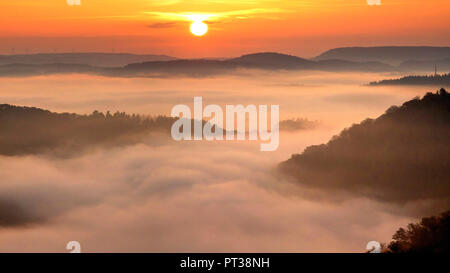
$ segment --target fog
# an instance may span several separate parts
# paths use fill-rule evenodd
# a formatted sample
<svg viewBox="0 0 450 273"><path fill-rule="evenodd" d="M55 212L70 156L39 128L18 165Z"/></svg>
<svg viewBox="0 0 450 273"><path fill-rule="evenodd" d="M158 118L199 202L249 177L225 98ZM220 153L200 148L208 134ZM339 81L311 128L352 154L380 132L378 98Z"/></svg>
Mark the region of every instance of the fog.
<svg viewBox="0 0 450 273"><path fill-rule="evenodd" d="M375 80L399 77L393 74L355 73L299 72L252 72L248 71L241 74L206 78L117 78L76 75L45 76L24 78L0 78L0 102L17 105L32 106L62 112L90 113L94 110L106 112L124 111L128 113L149 114L157 115L162 114L168 115L175 104L187 104L192 106L194 96L202 96L204 104L217 104L222 106L226 104L280 104L280 119L307 117L312 120L322 120L339 129L347 125L369 117L375 117L391 105L400 103L417 95L423 95L425 87L369 87L364 85Z"/></svg>
<svg viewBox="0 0 450 273"><path fill-rule="evenodd" d="M259 152L259 143L230 141L164 142L157 146L140 143L126 146L104 147L64 158L48 155L0 156L0 251L64 252L66 242L80 241L83 251L155 252L206 251L320 252L333 251L341 252L352 251L363 252L368 241L388 242L397 228L415 220L400 213L392 205L361 197L335 198L320 191L316 192L285 180L274 172L277 164L289 158L291 154L302 152L307 146L324 143L344 128L370 117L374 119L390 107L434 89L421 87L364 87L367 82L398 76L375 74L298 72L246 74L199 79L187 78L176 79L110 78L79 75L68 75L22 78L0 78L0 103L38 107L58 112L90 113L94 110L105 111L123 111L147 115L169 115L172 107L177 104L192 105L194 96L203 96L203 104L280 104L280 119L305 118L320 122L320 126L296 131L281 131L279 149L275 152Z"/></svg>
<svg viewBox="0 0 450 273"><path fill-rule="evenodd" d="M379 204L366 199L354 199L338 202L319 201L292 195L293 191L302 192L297 186L277 180L271 172L274 160L258 153L256 145L245 143L182 143L174 145L155 147L141 145L98 152L63 161L30 157L1 158L1 181L1 198L17 205L25 215L32 215L35 219L23 216L21 223L15 222L2 228L0 234L0 251L64 251L65 243L71 240L80 240L84 251L290 251L363 251L366 243L372 239L387 240L400 224L405 224L410 219L391 215L383 210Z"/></svg>

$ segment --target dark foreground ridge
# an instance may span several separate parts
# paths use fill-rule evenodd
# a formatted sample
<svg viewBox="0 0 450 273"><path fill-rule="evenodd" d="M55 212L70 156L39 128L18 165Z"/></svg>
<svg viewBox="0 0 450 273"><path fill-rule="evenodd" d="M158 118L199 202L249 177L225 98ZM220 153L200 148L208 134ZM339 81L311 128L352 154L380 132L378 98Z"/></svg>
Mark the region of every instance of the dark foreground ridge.
<svg viewBox="0 0 450 273"><path fill-rule="evenodd" d="M375 119L368 119L345 130L325 144L307 147L302 154L295 154L288 160L279 165L279 170L293 179L299 184L315 189L324 189L328 191L341 192L358 197L366 197L389 203L405 204L409 202L419 201L429 204L427 212L439 212L450 207L450 137L450 95L446 90L442 89L435 93L427 93L422 99L416 98L404 103L401 107L394 106L388 109L386 113Z"/></svg>

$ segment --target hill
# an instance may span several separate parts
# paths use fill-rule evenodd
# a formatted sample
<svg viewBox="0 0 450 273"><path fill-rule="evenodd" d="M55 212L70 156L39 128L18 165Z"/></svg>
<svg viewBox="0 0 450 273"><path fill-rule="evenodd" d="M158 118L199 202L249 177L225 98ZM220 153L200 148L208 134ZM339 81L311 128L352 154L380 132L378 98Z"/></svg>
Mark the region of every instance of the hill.
<svg viewBox="0 0 450 273"><path fill-rule="evenodd" d="M86 65L104 67L111 67L124 66L131 63L154 61L161 61L174 60L174 57L163 55L144 55L120 53L44 53L40 54L12 55L0 55L0 65L15 64L31 64L38 65L59 63L60 64L71 64Z"/></svg>
<svg viewBox="0 0 450 273"><path fill-rule="evenodd" d="M207 60L203 59L195 60L178 60L163 62L149 62L138 64L131 64L125 67L124 71L140 70L140 72L151 71L163 72L167 71L187 74L191 73L198 74L206 73L204 74L224 73L224 72L241 68L251 69L274 70L309 70L332 71L392 71L394 67L376 62L359 63L339 60L315 61L307 60L296 56L277 53L256 53L254 54L249 54L236 58L221 60Z"/></svg>
<svg viewBox="0 0 450 273"><path fill-rule="evenodd" d="M444 87L450 86L450 74L446 74L442 75L436 74L438 75L433 75L427 76L429 75L419 76L407 76L397 79L391 79L374 82L369 83L369 85L374 86L397 85L425 85L446 86Z"/></svg>
<svg viewBox="0 0 450 273"><path fill-rule="evenodd" d="M16 155L33 154L50 152L63 154L77 152L100 145L105 146L112 146L132 144L143 141L145 136L150 143L153 139L149 137L150 133L160 132L170 136L170 129L175 119L161 116L154 118L131 115L121 112L117 112L113 114L108 113L104 114L96 111L89 115L82 115L67 113L56 113L37 108L16 106L5 104L0 104L0 155Z"/></svg>
<svg viewBox="0 0 450 273"><path fill-rule="evenodd" d="M13 76L17 77L69 73L91 74L116 77L160 77L184 75L184 76L199 77L235 72L239 69L280 70L307 70L341 72L346 71L369 72L383 72L402 71L406 72L433 71L436 64L440 71L450 71L450 47L350 47L332 49L311 60L306 59L291 55L271 52L254 53L228 59L178 59L163 55L146 55L103 53L73 53L51 54L9 55L0 55L0 77Z"/></svg>
<svg viewBox="0 0 450 273"><path fill-rule="evenodd" d="M229 73L234 73L239 69L255 69L276 71L277 70L308 70L331 71L392 71L395 69L391 66L376 62L370 62L360 63L347 61L335 60L320 61L316 62L289 55L274 53L256 53L242 56L238 58L227 59L223 60L203 59L180 59L164 61L153 61L128 64L122 67L102 67L83 64L69 64L65 63L43 64L11 64L0 66L0 77L17 76L26 76L56 74L67 73L78 73L99 75L117 77L146 77L177 76L181 75L194 77L198 77Z"/></svg>
<svg viewBox="0 0 450 273"><path fill-rule="evenodd" d="M428 93L421 99L417 98L404 103L401 107L394 106L388 109L386 113L375 119L368 119L345 130L325 144L307 147L302 154L295 154L288 160L279 165L279 171L292 178L297 183L313 189L319 189L334 193L342 192L358 197L366 197L380 201L405 205L411 202L421 202L427 206L427 210L434 212L450 207L450 144L450 94L443 89L435 93Z"/></svg>
<svg viewBox="0 0 450 273"><path fill-rule="evenodd" d="M285 69L301 69L314 68L315 62L291 55L269 52L264 53L257 53L244 55L237 58L226 60L226 62L234 63L238 64L242 66L260 68L265 68L272 69L276 68Z"/></svg>
<svg viewBox="0 0 450 273"><path fill-rule="evenodd" d="M416 60L440 60L450 58L450 47L440 47L418 46L386 46L382 47L347 47L331 49L314 58L314 60L320 60L337 59L358 62L369 62L373 61L380 62L392 65L398 65L405 61Z"/></svg>
<svg viewBox="0 0 450 273"><path fill-rule="evenodd" d="M139 143L156 144L171 139L171 128L173 123L177 118L163 116L153 117L147 117L134 114L130 115L123 112L116 112L112 115L108 110L106 114L96 111L89 115L82 115L71 113L57 113L33 107L23 107L6 104L0 104L0 155L12 156L16 155L37 154L43 153L69 156L93 147L108 147L130 145ZM280 121L280 131L293 131L314 129L319 126L321 122L298 118ZM193 128L196 121L191 120ZM208 121L203 119L202 126Z"/></svg>

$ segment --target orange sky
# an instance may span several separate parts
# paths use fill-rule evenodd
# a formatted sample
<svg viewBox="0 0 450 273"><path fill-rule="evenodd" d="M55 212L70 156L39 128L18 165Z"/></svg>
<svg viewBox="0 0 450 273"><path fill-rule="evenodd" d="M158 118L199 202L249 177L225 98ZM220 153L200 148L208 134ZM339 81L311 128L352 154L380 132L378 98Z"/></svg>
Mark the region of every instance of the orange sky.
<svg viewBox="0 0 450 273"><path fill-rule="evenodd" d="M211 1L145 0L81 0L81 6L69 6L66 0L16 0L0 2L0 54L48 52L85 52L89 51L167 54L182 57L199 57L234 56L250 52L265 51L275 51L309 57L333 47L347 46L398 45L427 45L450 46L450 5L448 0L382 0L381 6L369 6L365 0L297 0L293 1L253 0L215 0ZM185 18L185 14L208 14L209 33L202 37L194 37L189 31L190 21Z"/></svg>

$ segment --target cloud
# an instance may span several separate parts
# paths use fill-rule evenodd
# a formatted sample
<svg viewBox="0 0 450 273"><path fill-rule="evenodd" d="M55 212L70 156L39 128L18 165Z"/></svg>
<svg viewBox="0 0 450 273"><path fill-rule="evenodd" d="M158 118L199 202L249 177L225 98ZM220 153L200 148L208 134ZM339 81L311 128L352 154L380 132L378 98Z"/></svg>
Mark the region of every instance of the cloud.
<svg viewBox="0 0 450 273"><path fill-rule="evenodd" d="M280 130L283 131L290 131L305 130L317 128L321 123L318 121L311 121L307 119L295 118L297 119L292 119L284 120L280 121L279 126Z"/></svg>
<svg viewBox="0 0 450 273"><path fill-rule="evenodd" d="M370 6L377 5L377 6L381 5L381 0L366 0L368 5Z"/></svg>
<svg viewBox="0 0 450 273"><path fill-rule="evenodd" d="M368 93L364 94L346 93L339 93L341 94L329 95L324 97L323 99L334 103L346 104L354 106L357 105L370 106L374 106L382 104L386 104L393 101L396 99L395 95L387 94L374 94Z"/></svg>
<svg viewBox="0 0 450 273"><path fill-rule="evenodd" d="M176 26L177 24L174 22L157 22L159 23L155 23L147 26L150 28L154 28L158 29L171 28Z"/></svg>
<svg viewBox="0 0 450 273"><path fill-rule="evenodd" d="M46 220L34 214L28 211L23 209L20 205L13 201L0 200L0 227L22 227L44 222Z"/></svg>
<svg viewBox="0 0 450 273"><path fill-rule="evenodd" d="M148 11L143 13L161 19L171 21L215 21L226 18L231 19L245 19L265 14L265 15L278 13L287 12L283 10L278 8L270 8L265 9L261 8L255 8L253 9L237 10L222 12L213 12L209 13L201 12L170 12Z"/></svg>
<svg viewBox="0 0 450 273"><path fill-rule="evenodd" d="M180 3L184 1L181 0L149 0L145 1L147 2L152 6L166 6L175 5Z"/></svg>

